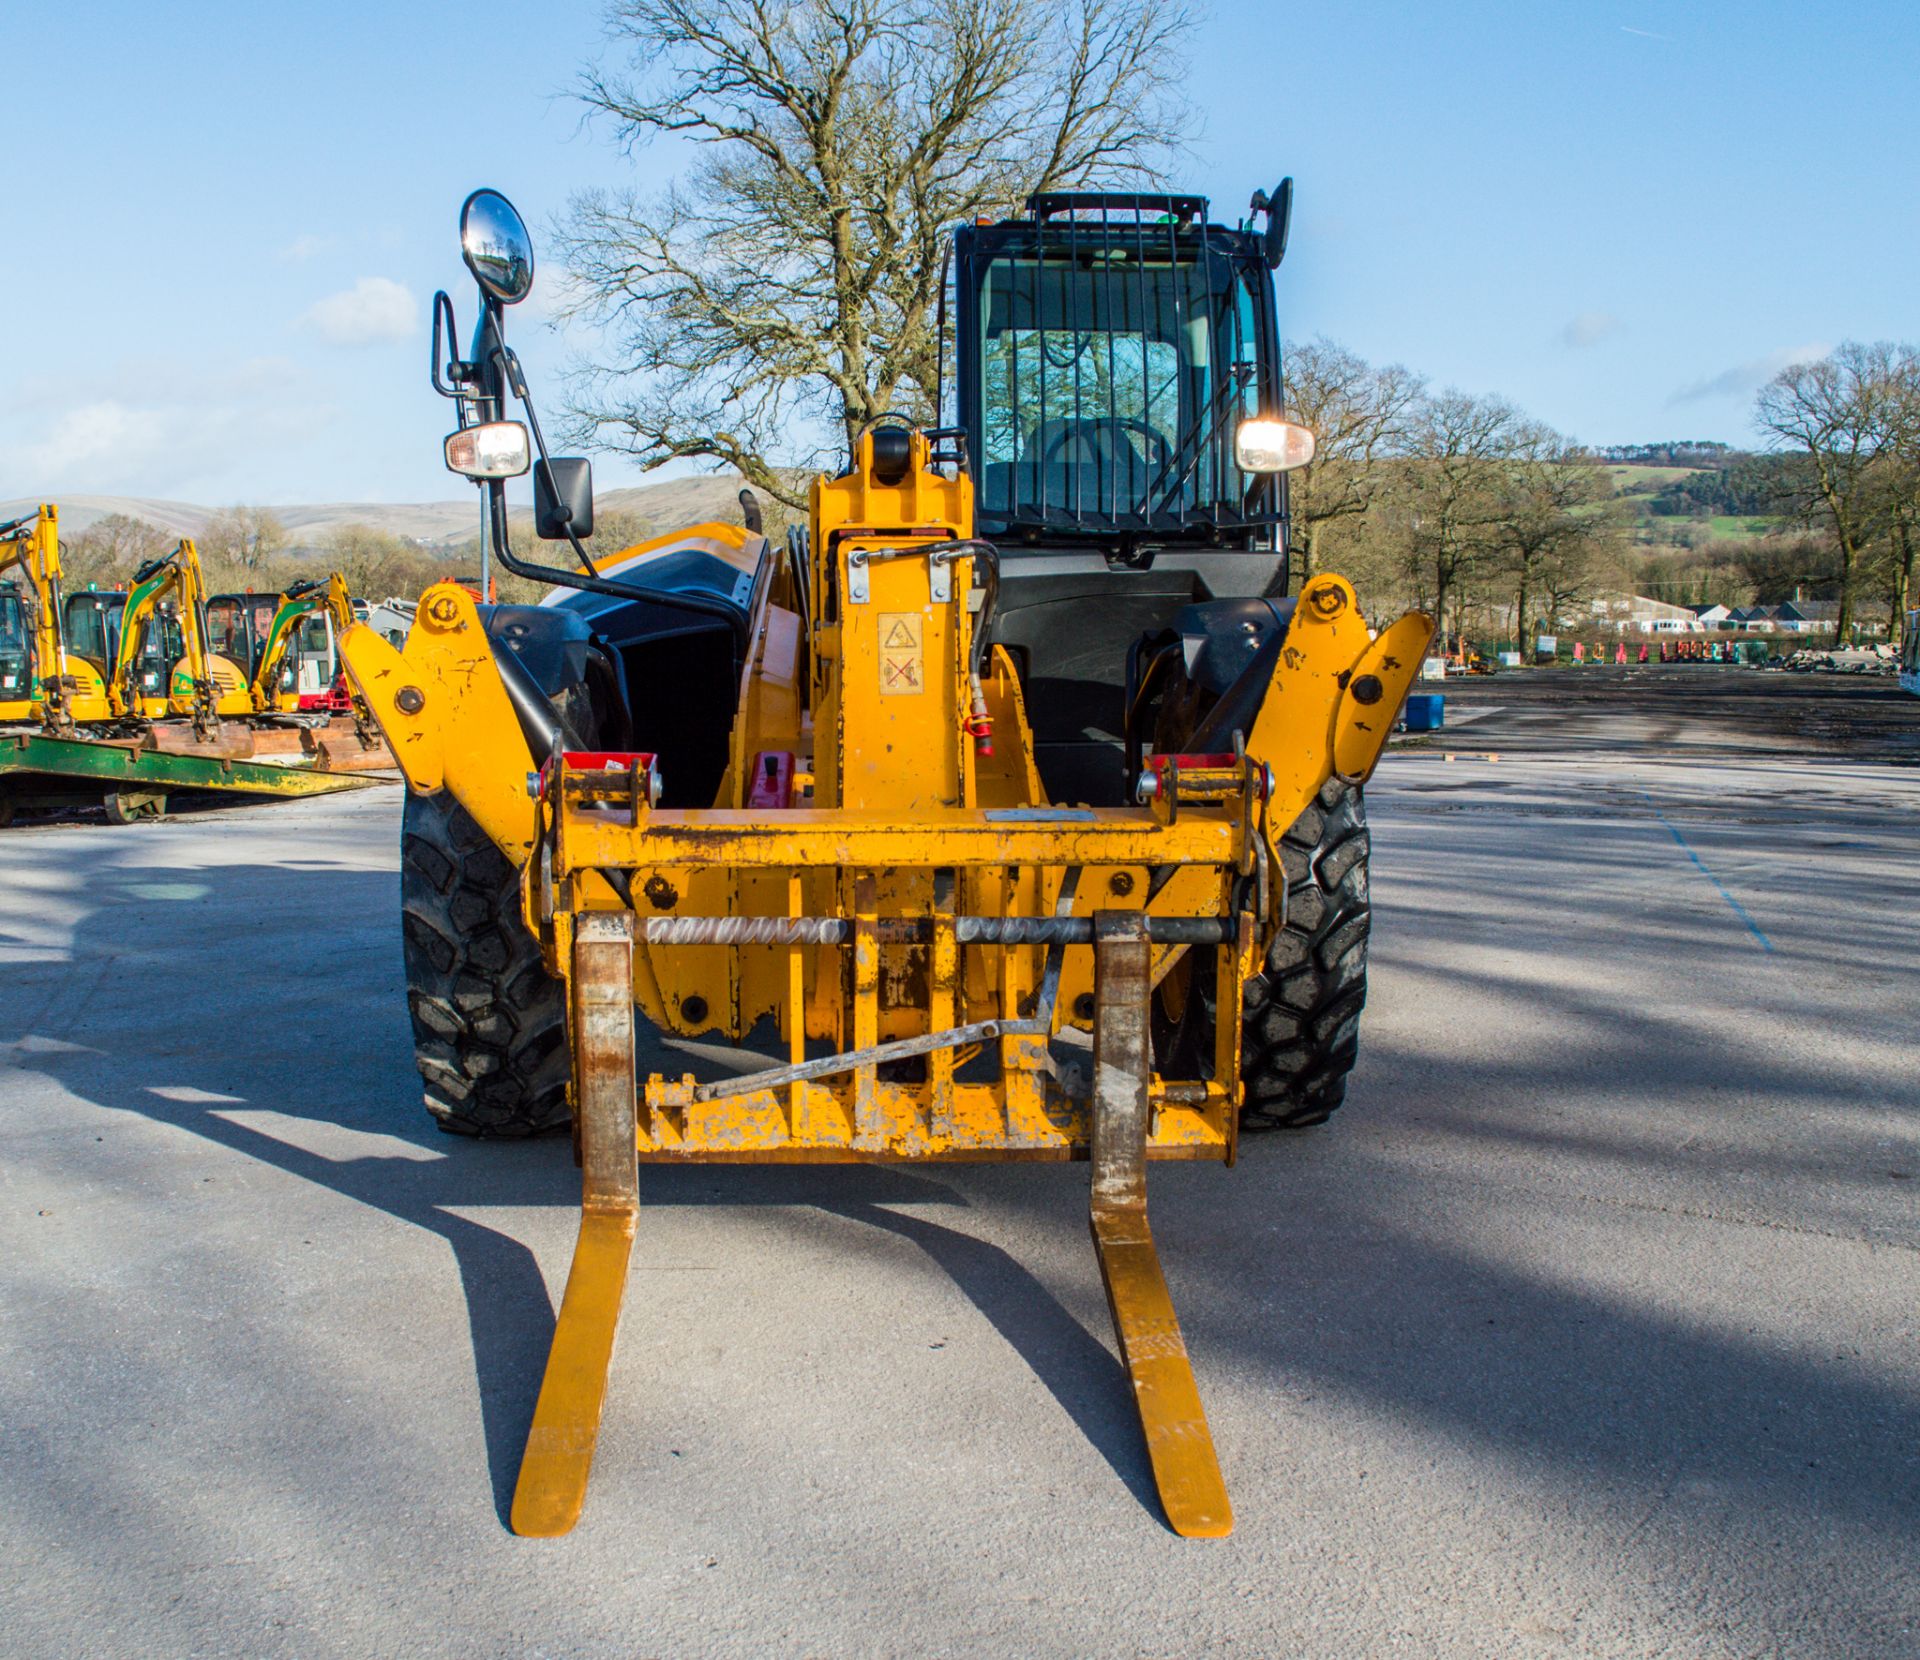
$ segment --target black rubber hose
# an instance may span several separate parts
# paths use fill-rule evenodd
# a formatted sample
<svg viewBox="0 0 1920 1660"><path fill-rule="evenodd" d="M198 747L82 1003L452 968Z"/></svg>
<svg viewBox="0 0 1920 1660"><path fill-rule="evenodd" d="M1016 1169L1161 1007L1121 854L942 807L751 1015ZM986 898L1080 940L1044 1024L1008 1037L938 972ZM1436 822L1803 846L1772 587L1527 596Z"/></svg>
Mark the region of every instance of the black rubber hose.
<svg viewBox="0 0 1920 1660"><path fill-rule="evenodd" d="M969 555L984 562L987 575L979 616L973 629L969 672L976 677L983 675L991 628L997 609L997 598L1000 574L998 549L993 543L979 539L963 539L928 546L922 549L930 558L947 553Z"/></svg>
<svg viewBox="0 0 1920 1660"><path fill-rule="evenodd" d="M1144 745L1140 722L1146 706L1158 688L1159 682L1169 663L1181 653L1184 646L1180 636L1176 635L1153 650L1125 712L1123 738L1126 760L1126 779L1129 788L1143 765Z"/></svg>
<svg viewBox="0 0 1920 1660"><path fill-rule="evenodd" d="M1182 747L1190 754L1226 753L1231 750L1233 733L1249 734L1272 681L1274 669L1288 634L1285 628L1275 629Z"/></svg>
<svg viewBox="0 0 1920 1660"><path fill-rule="evenodd" d="M506 693L530 750L536 767L542 767L560 750L586 748L584 744L562 718L525 665L510 647L490 641L490 647Z"/></svg>

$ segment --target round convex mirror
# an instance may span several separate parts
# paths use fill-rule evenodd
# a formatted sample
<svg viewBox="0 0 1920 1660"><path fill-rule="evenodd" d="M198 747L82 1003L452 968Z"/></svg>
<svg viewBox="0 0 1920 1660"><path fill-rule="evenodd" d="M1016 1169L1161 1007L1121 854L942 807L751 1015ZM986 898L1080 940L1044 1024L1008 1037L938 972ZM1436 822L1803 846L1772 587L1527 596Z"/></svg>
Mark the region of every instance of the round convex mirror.
<svg viewBox="0 0 1920 1660"><path fill-rule="evenodd" d="M534 262L530 237L519 214L505 197L493 189L479 189L468 196L461 213L462 256L480 287L503 304L513 304L525 298L533 284Z"/></svg>

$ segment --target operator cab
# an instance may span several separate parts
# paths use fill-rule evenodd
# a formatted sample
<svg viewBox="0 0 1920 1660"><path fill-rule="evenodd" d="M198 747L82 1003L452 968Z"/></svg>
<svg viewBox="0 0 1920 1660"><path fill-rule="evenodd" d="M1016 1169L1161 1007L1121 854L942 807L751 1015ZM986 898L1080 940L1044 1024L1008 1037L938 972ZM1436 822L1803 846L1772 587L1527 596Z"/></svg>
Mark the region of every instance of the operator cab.
<svg viewBox="0 0 1920 1660"><path fill-rule="evenodd" d="M62 618L69 650L92 660L104 676L109 672L118 652L126 592L113 590L84 590L67 595ZM136 660L134 680L137 694L145 698L166 697L171 667L185 656L186 649L179 617L171 608L164 608L157 617L158 627L146 626L141 652Z"/></svg>
<svg viewBox="0 0 1920 1660"><path fill-rule="evenodd" d="M1239 227L1210 223L1206 199L1194 195L1080 192L1035 194L1025 216L954 233L950 330L942 332L941 416L960 431L975 484L976 532L1002 551L996 635L1031 687L1039 765L1054 799L1111 801L1123 781L1113 751L1125 728L1124 693L1129 648L1201 604L1232 600L1270 629L1279 615L1259 597L1285 592L1286 469L1311 457L1311 437L1285 421L1272 270L1284 254L1290 184L1270 202L1263 192Z"/></svg>
<svg viewBox="0 0 1920 1660"><path fill-rule="evenodd" d="M1268 555L1260 575L1269 575L1284 495L1277 473L1243 468L1235 441L1241 423L1281 407L1272 282L1254 233L1207 224L1202 197L1064 193L1035 195L1026 218L960 229L955 236L955 390L976 483L976 529L1008 555L1042 544L1098 552L1117 564L1146 565L1171 546L1215 548Z"/></svg>
<svg viewBox="0 0 1920 1660"><path fill-rule="evenodd" d="M32 629L17 584L11 581L0 581L0 702L17 702L31 698L34 678Z"/></svg>
<svg viewBox="0 0 1920 1660"><path fill-rule="evenodd" d="M257 669L279 604L278 595L247 592L215 595L206 601L207 636L208 650L240 667L250 680Z"/></svg>

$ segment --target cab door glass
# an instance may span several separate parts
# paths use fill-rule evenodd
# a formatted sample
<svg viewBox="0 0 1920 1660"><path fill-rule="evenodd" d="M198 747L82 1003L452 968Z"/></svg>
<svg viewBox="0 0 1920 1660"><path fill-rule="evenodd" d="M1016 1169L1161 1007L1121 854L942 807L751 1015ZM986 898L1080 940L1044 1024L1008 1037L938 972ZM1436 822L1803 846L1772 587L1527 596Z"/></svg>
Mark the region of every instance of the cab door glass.
<svg viewBox="0 0 1920 1660"><path fill-rule="evenodd" d="M33 641L25 609L17 590L0 590L0 700L19 700L30 695L33 676Z"/></svg>

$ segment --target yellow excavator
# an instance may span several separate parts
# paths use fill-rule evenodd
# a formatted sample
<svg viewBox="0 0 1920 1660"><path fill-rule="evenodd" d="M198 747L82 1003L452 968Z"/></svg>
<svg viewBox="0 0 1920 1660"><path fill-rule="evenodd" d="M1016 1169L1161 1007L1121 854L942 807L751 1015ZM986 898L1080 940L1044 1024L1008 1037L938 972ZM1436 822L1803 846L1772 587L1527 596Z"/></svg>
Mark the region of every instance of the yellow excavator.
<svg viewBox="0 0 1920 1660"><path fill-rule="evenodd" d="M591 558L592 484L583 459L549 457L503 318L532 286L533 246L513 206L492 190L467 198L461 239L482 315L462 355L447 294L434 298L433 384L457 407L447 466L482 485L494 559L555 589L540 606L485 605L456 583L428 588L402 650L365 624L346 631L341 654L407 775L401 881L408 997L429 1110L446 1130L500 1137L571 1127L583 1177L579 1235L510 1512L518 1534L565 1534L581 1515L638 1221L641 1163L1089 1160L1092 1239L1166 1520L1182 1536L1225 1535L1232 1508L1146 1213L1150 1160L1233 1161L1242 1129L1321 1123L1344 1097L1365 990L1368 840L1360 798L1434 632L1419 613L1372 633L1349 582L1322 572L1285 600L1285 472L1310 460L1313 436L1284 416L1274 292L1290 189L1254 198L1267 230L1211 223L1203 198L1165 194L1038 194L1021 216L956 232L941 362L957 365L957 426L927 430L890 418L862 431L783 546L764 536L749 492L742 526L700 523L609 557ZM752 1072L646 1075L638 1032L741 1039L770 1018L785 1041ZM535 535L570 544L578 568L541 564L511 545L505 481L532 471Z"/></svg>
<svg viewBox="0 0 1920 1660"><path fill-rule="evenodd" d="M196 732L209 736L221 718L251 715L256 710L245 668L208 648L205 612L206 588L197 548L192 539L182 539L170 553L144 563L135 573L123 607L108 688L117 715L159 720L182 715L192 720ZM177 623L179 652L163 654L172 660L160 684L150 684L138 667L148 655L150 632L158 629L165 639L169 617Z"/></svg>
<svg viewBox="0 0 1920 1660"><path fill-rule="evenodd" d="M0 524L0 578L12 577L0 592L0 725L31 721L53 732L70 731L76 723L110 720L115 713L103 664L68 648L64 622L61 558L57 506L42 503L35 512Z"/></svg>
<svg viewBox="0 0 1920 1660"><path fill-rule="evenodd" d="M301 629L310 617L323 616L329 621L336 641L358 619L344 577L335 572L326 579L295 582L280 598L262 639L249 694L256 714L297 713L301 711L301 695L295 685L283 683L288 660L297 646Z"/></svg>
<svg viewBox="0 0 1920 1660"><path fill-rule="evenodd" d="M386 768L392 762L365 708L307 720L287 713L275 688L284 659L286 634L319 604L330 607L337 631L354 614L342 579L306 584L280 602L285 621L273 663L252 679L230 659L208 648L202 574L193 541L139 567L127 594L86 592L63 595L57 508L50 504L0 526L0 824L22 803L68 806L101 798L115 821L160 815L173 788L300 796L351 786L352 780L329 775ZM72 649L75 630L95 651Z"/></svg>

